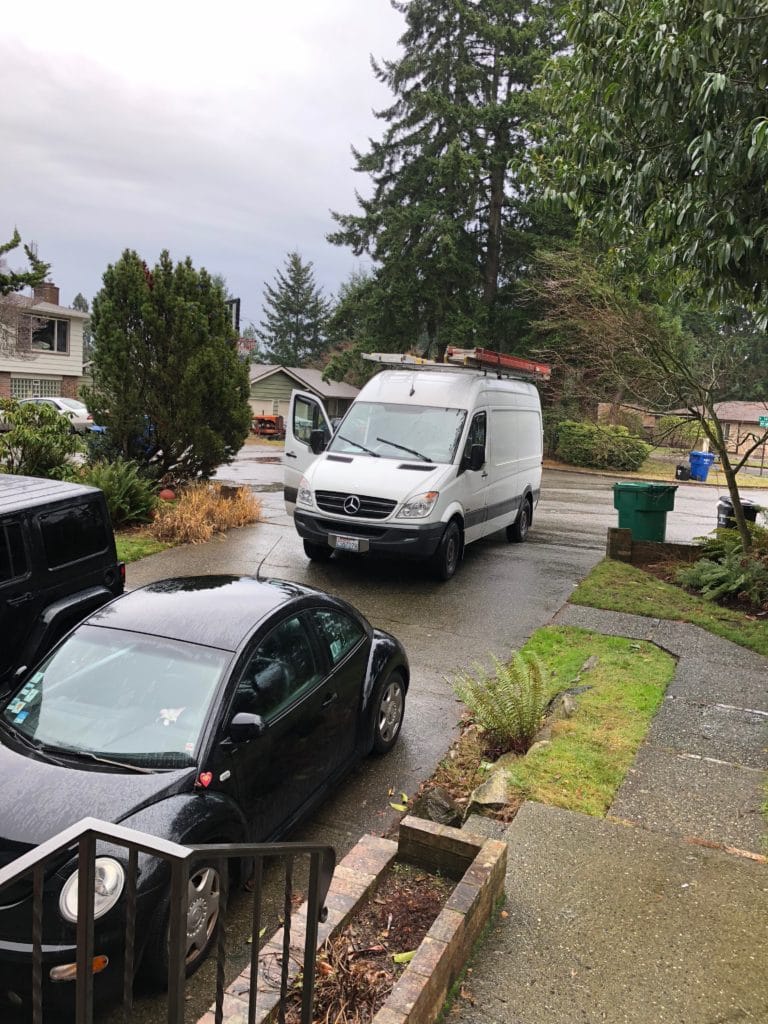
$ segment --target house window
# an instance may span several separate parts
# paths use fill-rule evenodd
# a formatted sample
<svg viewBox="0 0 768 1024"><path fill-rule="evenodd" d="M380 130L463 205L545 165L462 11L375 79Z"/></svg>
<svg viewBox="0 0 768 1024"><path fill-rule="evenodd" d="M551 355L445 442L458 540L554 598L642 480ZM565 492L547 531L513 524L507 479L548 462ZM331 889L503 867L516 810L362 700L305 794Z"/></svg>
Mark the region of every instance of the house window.
<svg viewBox="0 0 768 1024"><path fill-rule="evenodd" d="M32 330L31 348L35 351L49 352L66 355L69 351L69 324L68 320L46 319L36 317Z"/></svg>
<svg viewBox="0 0 768 1024"><path fill-rule="evenodd" d="M15 399L38 397L58 397L61 393L61 381L57 378L51 379L41 378L25 378L11 377L11 397Z"/></svg>
<svg viewBox="0 0 768 1024"><path fill-rule="evenodd" d="M279 415L279 401L274 399L273 404L273 415Z"/></svg>

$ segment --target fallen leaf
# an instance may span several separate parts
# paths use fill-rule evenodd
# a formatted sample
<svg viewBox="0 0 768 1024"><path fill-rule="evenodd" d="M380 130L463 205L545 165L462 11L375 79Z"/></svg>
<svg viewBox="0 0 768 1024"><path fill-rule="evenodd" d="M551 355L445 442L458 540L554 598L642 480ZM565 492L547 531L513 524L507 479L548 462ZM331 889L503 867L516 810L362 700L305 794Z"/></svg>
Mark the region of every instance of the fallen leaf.
<svg viewBox="0 0 768 1024"><path fill-rule="evenodd" d="M410 962L415 955L415 950L405 952L392 954L392 958L393 962L399 964L406 964Z"/></svg>
<svg viewBox="0 0 768 1024"><path fill-rule="evenodd" d="M403 804L398 804L390 801L390 807L399 812L404 812L408 810L407 805Z"/></svg>

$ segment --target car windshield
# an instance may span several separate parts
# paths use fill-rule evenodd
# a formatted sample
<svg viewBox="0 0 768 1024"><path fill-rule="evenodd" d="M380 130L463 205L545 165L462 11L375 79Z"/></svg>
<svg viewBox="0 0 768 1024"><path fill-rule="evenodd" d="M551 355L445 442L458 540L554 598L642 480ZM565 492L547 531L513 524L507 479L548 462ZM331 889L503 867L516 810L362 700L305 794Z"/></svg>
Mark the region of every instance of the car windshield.
<svg viewBox="0 0 768 1024"><path fill-rule="evenodd" d="M402 460L411 456L414 460L448 464L454 461L466 418L466 410L407 404L356 402L352 406L334 436L327 450L331 452L372 456Z"/></svg>
<svg viewBox="0 0 768 1024"><path fill-rule="evenodd" d="M5 703L2 712L4 722L31 742L61 751L84 752L124 763L160 768L184 767L194 763L194 755L204 722L219 681L232 656L230 652L122 630L83 626L42 663L38 671Z"/></svg>
<svg viewBox="0 0 768 1024"><path fill-rule="evenodd" d="M82 403L74 399L64 398L63 397L58 399L60 403L75 412L86 414L88 408Z"/></svg>

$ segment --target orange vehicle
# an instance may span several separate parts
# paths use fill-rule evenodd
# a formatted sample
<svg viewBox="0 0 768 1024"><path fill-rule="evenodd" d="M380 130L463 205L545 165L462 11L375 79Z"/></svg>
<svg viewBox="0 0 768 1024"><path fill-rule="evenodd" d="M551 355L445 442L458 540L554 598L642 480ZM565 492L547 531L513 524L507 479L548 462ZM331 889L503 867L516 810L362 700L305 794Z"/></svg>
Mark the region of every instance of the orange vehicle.
<svg viewBox="0 0 768 1024"><path fill-rule="evenodd" d="M283 439L285 435L284 418L279 415L267 415L263 414L253 416L251 430L256 436L278 439Z"/></svg>

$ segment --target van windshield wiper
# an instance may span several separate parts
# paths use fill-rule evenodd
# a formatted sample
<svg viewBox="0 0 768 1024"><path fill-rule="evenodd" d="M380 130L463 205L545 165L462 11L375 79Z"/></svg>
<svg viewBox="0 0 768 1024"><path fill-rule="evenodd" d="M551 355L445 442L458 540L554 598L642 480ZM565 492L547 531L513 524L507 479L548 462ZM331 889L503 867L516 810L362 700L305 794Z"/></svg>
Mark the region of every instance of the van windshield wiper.
<svg viewBox="0 0 768 1024"><path fill-rule="evenodd" d="M427 456L418 451L402 445L377 436L376 440L389 445L395 448L411 454L426 462L434 461Z"/></svg>
<svg viewBox="0 0 768 1024"><path fill-rule="evenodd" d="M373 451L360 443L339 434L338 438L346 443L351 444L370 455L374 457L380 457L380 453Z"/></svg>

